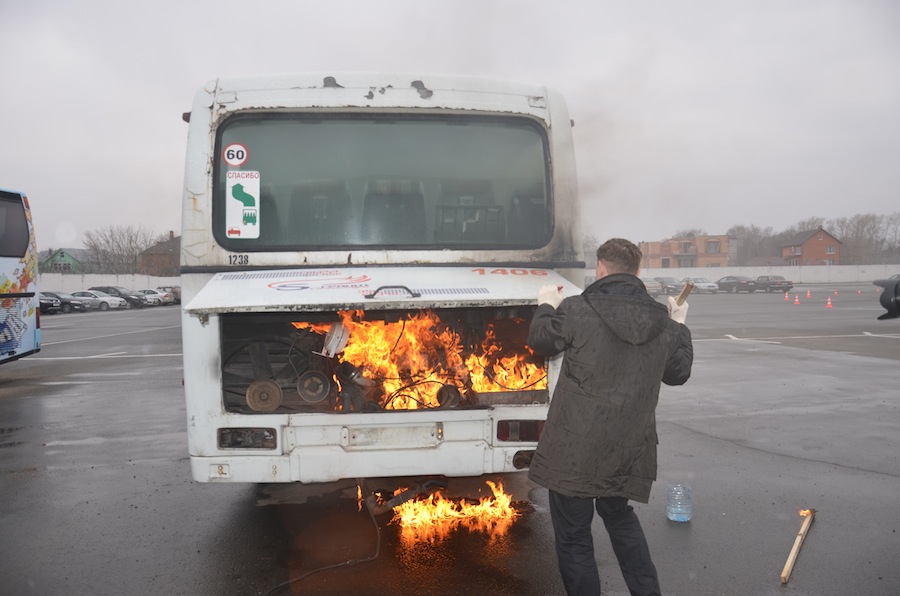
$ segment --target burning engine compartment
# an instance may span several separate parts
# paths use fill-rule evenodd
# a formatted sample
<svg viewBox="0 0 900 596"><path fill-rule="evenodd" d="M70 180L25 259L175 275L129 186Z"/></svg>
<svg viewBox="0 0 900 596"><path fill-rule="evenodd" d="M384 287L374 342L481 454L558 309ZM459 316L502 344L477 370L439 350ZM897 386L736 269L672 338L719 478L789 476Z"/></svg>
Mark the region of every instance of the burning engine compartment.
<svg viewBox="0 0 900 596"><path fill-rule="evenodd" d="M221 316L223 398L226 411L243 414L286 413L343 413L415 410L441 408L476 408L499 404L547 403L548 397L545 361L526 345L528 326L534 306L451 309L370 311L356 310L316 313L228 314Z"/></svg>

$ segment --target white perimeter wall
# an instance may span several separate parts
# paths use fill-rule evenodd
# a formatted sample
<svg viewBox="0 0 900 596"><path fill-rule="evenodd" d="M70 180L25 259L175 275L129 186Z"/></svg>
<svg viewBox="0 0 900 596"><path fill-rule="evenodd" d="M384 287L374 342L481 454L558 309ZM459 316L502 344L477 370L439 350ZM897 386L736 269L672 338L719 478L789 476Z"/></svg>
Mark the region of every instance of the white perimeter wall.
<svg viewBox="0 0 900 596"><path fill-rule="evenodd" d="M865 282L870 283L875 280L889 277L900 272L900 264L885 264L881 265L804 266L732 267L660 268L641 269L641 277L673 277L680 279L687 277L704 277L714 282L726 275L742 275L754 278L763 275L780 275L796 283L810 284L821 283L848 283Z"/></svg>
<svg viewBox="0 0 900 596"><path fill-rule="evenodd" d="M673 277L680 279L689 276L703 276L714 282L722 277L729 275L744 275L755 278L761 275L781 275L797 284L836 283L870 283L874 280L886 278L900 272L900 264L885 264L883 265L845 266L798 266L758 267L650 268L641 270L641 277ZM134 290L149 289L161 286L180 285L180 277L157 277L142 275L104 275L94 274L86 275L51 273L39 274L38 288L48 291L72 292L87 289L93 286L121 286ZM586 270L586 277L592 277L596 271Z"/></svg>

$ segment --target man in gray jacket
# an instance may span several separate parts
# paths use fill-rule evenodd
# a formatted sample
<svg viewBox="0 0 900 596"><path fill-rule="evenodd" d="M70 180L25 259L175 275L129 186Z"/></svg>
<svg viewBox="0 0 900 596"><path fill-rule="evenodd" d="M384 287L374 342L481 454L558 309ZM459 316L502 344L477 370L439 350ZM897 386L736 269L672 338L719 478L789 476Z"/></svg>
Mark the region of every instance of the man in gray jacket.
<svg viewBox="0 0 900 596"><path fill-rule="evenodd" d="M683 385L690 376L693 358L691 335L684 323L688 306L669 297L667 307L653 299L637 276L642 256L640 249L628 240L613 238L598 248L597 280L581 294L563 299L556 285L540 288L537 309L530 326L529 345L538 353L549 357L563 352L562 370L551 400L547 419L528 474L533 481L547 488L560 572L568 595L600 595L600 579L594 555L591 527L594 508L602 518L631 595L661 595L658 579L641 525L628 500L647 503L657 470L657 438L655 414L661 384Z"/></svg>

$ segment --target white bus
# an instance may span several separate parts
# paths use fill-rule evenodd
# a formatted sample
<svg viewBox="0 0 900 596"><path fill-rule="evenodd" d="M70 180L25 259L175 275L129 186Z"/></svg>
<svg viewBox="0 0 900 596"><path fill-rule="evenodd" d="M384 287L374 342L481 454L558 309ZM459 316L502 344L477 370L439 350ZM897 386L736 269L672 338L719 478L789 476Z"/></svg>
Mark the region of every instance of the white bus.
<svg viewBox="0 0 900 596"><path fill-rule="evenodd" d="M39 302L37 291L38 256L31 215L27 197L22 192L0 189L0 365L40 351L41 344Z"/></svg>
<svg viewBox="0 0 900 596"><path fill-rule="evenodd" d="M189 447L193 477L200 482L321 483L360 478L473 477L527 470L545 419L558 361L545 362L524 345L539 286L550 282L580 293L583 275L572 126L563 97L543 86L471 78L350 73L333 76L306 74L212 80L198 91L189 115L182 230L183 349Z"/></svg>

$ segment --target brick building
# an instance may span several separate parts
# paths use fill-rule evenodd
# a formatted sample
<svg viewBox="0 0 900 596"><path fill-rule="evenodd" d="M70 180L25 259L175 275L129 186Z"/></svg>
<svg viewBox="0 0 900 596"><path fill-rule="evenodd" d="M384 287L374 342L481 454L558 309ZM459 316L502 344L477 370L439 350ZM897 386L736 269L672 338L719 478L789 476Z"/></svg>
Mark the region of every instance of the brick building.
<svg viewBox="0 0 900 596"><path fill-rule="evenodd" d="M787 264L795 266L802 265L841 265L841 252L842 242L820 227L820 229L800 232L788 241L782 245L782 257Z"/></svg>
<svg viewBox="0 0 900 596"><path fill-rule="evenodd" d="M735 265L737 250L737 240L736 236L716 235L678 238L673 238L657 242L640 242L640 248L643 254L642 269L705 267L722 267Z"/></svg>
<svg viewBox="0 0 900 596"><path fill-rule="evenodd" d="M139 273L155 276L175 276L179 274L180 258L180 237L175 236L174 231L170 231L168 239L153 245L140 254Z"/></svg>

